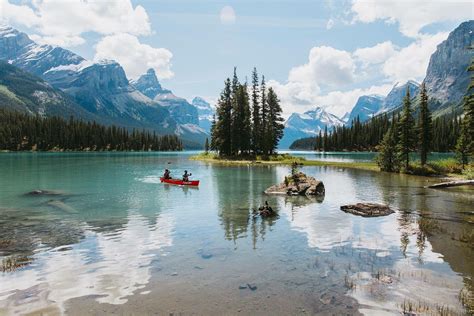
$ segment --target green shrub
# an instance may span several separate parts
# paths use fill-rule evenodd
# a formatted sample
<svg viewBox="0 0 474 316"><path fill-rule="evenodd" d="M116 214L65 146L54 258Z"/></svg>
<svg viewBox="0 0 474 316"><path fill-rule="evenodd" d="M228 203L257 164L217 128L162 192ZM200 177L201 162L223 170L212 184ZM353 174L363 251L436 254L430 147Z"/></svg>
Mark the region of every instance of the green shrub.
<svg viewBox="0 0 474 316"><path fill-rule="evenodd" d="M448 158L448 159L439 160L430 162L428 165L429 165L440 174L453 173L459 173L459 175L462 171L462 166L456 159L452 158Z"/></svg>

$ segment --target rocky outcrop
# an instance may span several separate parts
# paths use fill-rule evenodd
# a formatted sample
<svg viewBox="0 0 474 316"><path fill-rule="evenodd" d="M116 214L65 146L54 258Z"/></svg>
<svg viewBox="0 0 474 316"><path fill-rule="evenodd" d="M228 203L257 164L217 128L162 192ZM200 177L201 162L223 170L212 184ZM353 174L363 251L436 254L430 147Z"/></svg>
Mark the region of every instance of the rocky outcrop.
<svg viewBox="0 0 474 316"><path fill-rule="evenodd" d="M455 30L451 32L446 40L437 46L436 50L431 56L424 81L429 97L437 100L442 104L450 103L451 104L458 104L462 99L469 85L470 76L467 70L473 54L470 48L474 40L474 20L470 20L459 25Z"/></svg>
<svg viewBox="0 0 474 316"><path fill-rule="evenodd" d="M274 185L265 190L265 194L289 195L292 196L302 195L311 196L323 196L325 193L325 188L323 182L316 179L312 177L308 176L301 172L296 173L298 174L286 176L284 182L277 185Z"/></svg>
<svg viewBox="0 0 474 316"><path fill-rule="evenodd" d="M359 203L355 204L344 205L339 208L345 212L364 217L376 217L389 215L395 212L387 205L376 203Z"/></svg>

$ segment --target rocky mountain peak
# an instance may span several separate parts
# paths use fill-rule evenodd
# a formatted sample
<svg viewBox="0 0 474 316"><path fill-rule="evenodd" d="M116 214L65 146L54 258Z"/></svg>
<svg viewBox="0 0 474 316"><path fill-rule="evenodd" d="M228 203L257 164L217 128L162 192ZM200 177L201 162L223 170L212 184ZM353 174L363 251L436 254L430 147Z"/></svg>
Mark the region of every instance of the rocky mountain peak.
<svg viewBox="0 0 474 316"><path fill-rule="evenodd" d="M157 95L167 93L171 93L170 90L163 89L157 77L154 69L149 68L146 73L140 76L137 80L132 82L135 87L144 94L151 99L154 99Z"/></svg>
<svg viewBox="0 0 474 316"><path fill-rule="evenodd" d="M446 103L457 104L461 101L467 89L470 80L469 74L466 70L474 54L470 48L474 42L474 20L470 20L462 23L454 30L450 33L447 39L438 45L436 50L431 56L424 82L426 86L429 97L437 100L442 104Z"/></svg>
<svg viewBox="0 0 474 316"><path fill-rule="evenodd" d="M409 90L411 98L413 98L417 96L420 89L420 84L412 80L410 80L403 84L397 83L388 94L385 99L382 105L381 109L378 113L390 111L396 108L401 105L406 94L407 89Z"/></svg>
<svg viewBox="0 0 474 316"><path fill-rule="evenodd" d="M360 122L363 122L371 118L376 113L380 110L382 106L384 101L384 97L379 95L364 95L359 97L347 120L348 123L351 124L353 120L359 117Z"/></svg>

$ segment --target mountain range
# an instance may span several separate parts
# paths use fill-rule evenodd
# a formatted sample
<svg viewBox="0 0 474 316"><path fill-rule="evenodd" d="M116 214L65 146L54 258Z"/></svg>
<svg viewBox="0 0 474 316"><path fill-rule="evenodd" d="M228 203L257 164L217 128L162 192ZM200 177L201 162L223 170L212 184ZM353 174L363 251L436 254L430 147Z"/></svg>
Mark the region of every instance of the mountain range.
<svg viewBox="0 0 474 316"><path fill-rule="evenodd" d="M294 113L289 117L285 123L284 134L283 138L279 141L279 148L286 149L292 144L294 140L307 137L315 137L319 132L324 130L327 125L328 129L344 124L342 120L333 114L326 112L322 107L316 107L314 110L308 111L302 114Z"/></svg>
<svg viewBox="0 0 474 316"><path fill-rule="evenodd" d="M94 120L104 124L115 124L131 128L150 129L162 134L174 133L180 136L187 147L200 147L209 135L214 109L208 102L199 97L194 98L191 103L161 86L154 70L150 69L136 80L129 81L124 70L118 62L107 60L92 62L64 48L37 44L25 34L8 26L0 26L0 102L0 106L8 106L21 111L45 116L58 115L67 118L72 115L87 120ZM434 117L458 110L470 79L466 70L473 56L471 48L473 41L474 20L463 22L445 39L431 56L424 81L430 98L429 105ZM279 148L288 148L295 139L307 137L313 137L326 127L330 130L336 126L350 123L357 118L362 122L368 120L374 116L399 110L408 87L412 97L416 98L421 85L413 80L405 83L397 83L386 96L374 95L361 95L350 112L340 118L327 112L320 105L302 114L293 112L285 123L284 138L280 141Z"/></svg>
<svg viewBox="0 0 474 316"><path fill-rule="evenodd" d="M0 60L4 61L1 66L10 77L1 76L2 87L0 91L3 98L15 98L24 100L30 99L28 110L26 105L21 106L16 102L15 108L35 114L48 115L59 115L65 117L72 115L106 124L114 124L131 128L150 129L162 134L174 133L182 137L183 143L189 147L199 147L209 135L200 127L197 109L182 98L176 97L171 91L162 88L152 69L135 81L129 81L122 66L114 61L105 60L97 62L91 62L68 50L58 47L37 44L25 34L8 26L0 26ZM9 83L15 75L17 80L28 80L35 83L36 87L29 85L27 90ZM34 100L40 100L37 95L42 95L45 101L35 106L31 105Z"/></svg>
<svg viewBox="0 0 474 316"><path fill-rule="evenodd" d="M473 40L474 21L470 20L462 23L450 33L447 39L438 45L436 50L431 56L424 81L429 97L429 107L434 117L455 111L460 112L461 102L467 90L470 78L467 69L473 56L472 46ZM357 117L361 123L368 120L374 116L399 110L408 88L413 101L417 98L420 88L420 83L410 80L403 84L397 82L386 96L374 95L366 95L360 96L349 114L340 119L327 120L325 116L312 116L312 121L302 119L300 118L313 111L302 114L293 113L285 123L285 135L279 145L280 149L288 148L292 141L300 138L313 137L325 126L330 130L342 123L350 125ZM324 111L320 107L314 106L320 112Z"/></svg>

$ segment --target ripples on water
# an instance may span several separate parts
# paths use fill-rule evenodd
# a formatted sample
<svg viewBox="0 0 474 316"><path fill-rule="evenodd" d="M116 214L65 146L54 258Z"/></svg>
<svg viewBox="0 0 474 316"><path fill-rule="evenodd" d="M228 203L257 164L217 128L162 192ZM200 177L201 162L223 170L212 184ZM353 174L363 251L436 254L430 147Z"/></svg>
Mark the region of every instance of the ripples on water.
<svg viewBox="0 0 474 316"><path fill-rule="evenodd" d="M473 243L457 241L471 231L474 222L473 197L471 190L430 190L422 188L430 179L334 168L306 167L303 171L324 181L327 194L322 202L305 198L265 197L261 194L265 188L280 181L289 170L285 167L224 167L189 161L186 154L5 154L0 156L0 257L2 264L0 279L0 313L24 313L32 311L80 313L86 311L120 311L124 313L170 312L225 313L354 313L358 311L366 314L395 313L412 308L427 313L434 312L465 313L461 303L468 297L474 273ZM339 205L360 201L386 202L398 209L397 213L381 218L361 218L339 211ZM174 176L178 176L186 169L202 182L198 189L160 184L159 175L165 167L171 169ZM249 217L250 210L262 204L265 199L279 212L279 218L265 219ZM24 195L35 189L57 190L48 195Z"/></svg>

